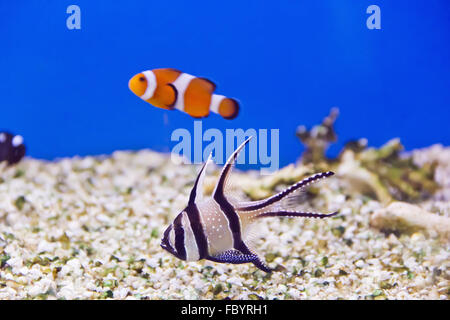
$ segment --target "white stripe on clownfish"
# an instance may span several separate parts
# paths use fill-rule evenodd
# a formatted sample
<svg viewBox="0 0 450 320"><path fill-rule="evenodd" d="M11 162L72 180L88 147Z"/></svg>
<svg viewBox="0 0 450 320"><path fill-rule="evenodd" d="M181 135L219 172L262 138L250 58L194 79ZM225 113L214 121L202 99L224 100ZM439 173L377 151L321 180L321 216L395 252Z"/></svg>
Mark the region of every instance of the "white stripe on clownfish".
<svg viewBox="0 0 450 320"><path fill-rule="evenodd" d="M144 75L147 81L147 87L145 92L141 97L141 99L146 100L147 100L153 97L155 91L157 86L157 83L155 74L150 70L149 70L142 72Z"/></svg>
<svg viewBox="0 0 450 320"><path fill-rule="evenodd" d="M211 111L215 113L219 114L219 108L220 104L224 98L226 98L225 96L216 94L213 94L211 99L210 110Z"/></svg>
<svg viewBox="0 0 450 320"><path fill-rule="evenodd" d="M190 83L195 77L186 73L183 73L171 84L176 88L177 92L176 101L174 105L174 108L180 110L180 111L184 111L184 98L185 92Z"/></svg>

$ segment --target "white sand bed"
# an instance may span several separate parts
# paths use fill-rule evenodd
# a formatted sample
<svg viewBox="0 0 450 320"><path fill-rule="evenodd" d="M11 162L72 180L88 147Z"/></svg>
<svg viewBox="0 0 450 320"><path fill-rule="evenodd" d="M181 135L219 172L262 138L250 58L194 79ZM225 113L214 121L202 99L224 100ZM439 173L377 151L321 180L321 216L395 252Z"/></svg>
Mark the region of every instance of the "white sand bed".
<svg viewBox="0 0 450 320"><path fill-rule="evenodd" d="M384 233L370 225L370 216L383 205L367 197L346 197L337 178L323 183L317 201L329 212L339 209L340 215L326 220L271 218L260 222L257 250L277 272L267 275L251 264L237 265L221 264L205 261L185 263L172 256L160 247L160 239L166 227L186 204L191 187L197 174L198 166L174 165L168 156L149 151L142 151L137 153L117 152L110 157L64 159L53 163L28 159L13 167L0 166L0 299L97 299L101 298L130 299L386 299L448 299L450 288L450 248L448 239L419 230L411 233ZM450 217L450 203L443 199L419 204L425 210L443 217Z"/></svg>

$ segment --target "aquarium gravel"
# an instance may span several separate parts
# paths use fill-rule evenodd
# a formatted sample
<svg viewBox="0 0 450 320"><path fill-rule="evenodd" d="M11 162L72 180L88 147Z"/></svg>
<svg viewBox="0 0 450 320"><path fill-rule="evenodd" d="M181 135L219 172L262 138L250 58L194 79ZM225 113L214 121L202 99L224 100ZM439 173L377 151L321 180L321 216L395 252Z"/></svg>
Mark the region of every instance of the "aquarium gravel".
<svg viewBox="0 0 450 320"><path fill-rule="evenodd" d="M313 204L326 212L341 211L338 216L325 220L276 218L261 220L256 250L276 271L269 275L248 264L239 265L221 264L205 261L187 263L172 256L160 247L161 233L186 204L199 167L192 165L175 165L168 155L144 150L139 152L116 152L110 156L64 159L48 162L27 158L18 165L7 167L5 163L0 164L0 299L448 299L450 291L450 242L447 237L420 229L408 232L371 225L371 215L386 207L369 196L348 195L337 176L321 186ZM448 168L450 149L435 146L413 153L418 162L431 158L441 162L436 175L437 181L447 185L450 177ZM436 197L413 205L445 219L450 219L448 184ZM245 188L245 181L255 174L235 171L234 179L243 181L238 186ZM219 167L215 167L208 176L217 176Z"/></svg>

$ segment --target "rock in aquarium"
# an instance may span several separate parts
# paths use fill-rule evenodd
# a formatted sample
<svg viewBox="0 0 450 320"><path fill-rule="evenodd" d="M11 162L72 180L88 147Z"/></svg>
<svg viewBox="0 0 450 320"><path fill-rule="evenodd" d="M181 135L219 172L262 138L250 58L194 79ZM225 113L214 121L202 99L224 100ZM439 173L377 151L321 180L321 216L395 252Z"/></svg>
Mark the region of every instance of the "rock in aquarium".
<svg viewBox="0 0 450 320"><path fill-rule="evenodd" d="M6 161L10 165L17 163L25 156L26 150L25 146L23 142L23 137L19 135L14 135L10 133L6 132L0 132L0 162Z"/></svg>

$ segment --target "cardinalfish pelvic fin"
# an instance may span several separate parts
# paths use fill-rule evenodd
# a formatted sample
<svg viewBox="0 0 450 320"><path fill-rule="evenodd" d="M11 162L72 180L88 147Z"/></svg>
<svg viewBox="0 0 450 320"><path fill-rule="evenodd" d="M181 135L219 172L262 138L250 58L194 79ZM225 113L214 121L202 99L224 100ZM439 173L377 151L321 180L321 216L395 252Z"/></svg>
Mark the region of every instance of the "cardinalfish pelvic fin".
<svg viewBox="0 0 450 320"><path fill-rule="evenodd" d="M319 173L298 182L281 192L265 199L257 201L239 201L230 194L228 179L233 165L239 153L248 142L249 138L237 148L228 160L223 169L211 197L204 200L202 196L203 187L202 182L205 175L207 165L211 160L211 154L201 169L191 191L187 207L178 215L165 231L161 243L161 247L180 259L188 261L194 261L205 259L216 262L236 264L251 263L263 271L268 272L272 271L258 255L249 247L250 237L249 227L258 219L266 217L296 217L325 218L333 216L339 212L324 214L291 210L289 205L295 193L310 184L333 175L333 172Z"/></svg>
<svg viewBox="0 0 450 320"><path fill-rule="evenodd" d="M222 95L214 94L216 86L213 82L207 79L193 76L175 69L167 68L150 70L137 74L129 80L129 87L132 92L147 102L157 107L170 110L177 109L190 115L195 118L200 118L207 117L211 111L220 115L226 119L233 119L239 114L239 104L235 99L226 97Z"/></svg>

